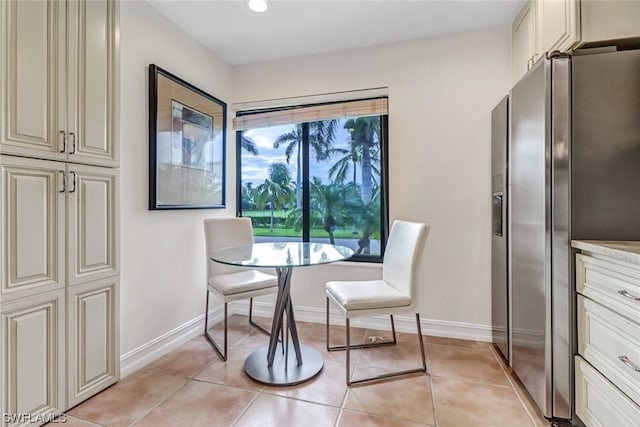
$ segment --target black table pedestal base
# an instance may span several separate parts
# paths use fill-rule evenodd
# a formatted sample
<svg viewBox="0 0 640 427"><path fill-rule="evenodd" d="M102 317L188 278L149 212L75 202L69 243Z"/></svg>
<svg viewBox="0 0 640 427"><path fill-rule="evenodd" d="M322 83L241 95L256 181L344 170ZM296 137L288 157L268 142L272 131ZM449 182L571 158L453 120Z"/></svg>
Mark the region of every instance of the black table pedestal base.
<svg viewBox="0 0 640 427"><path fill-rule="evenodd" d="M279 386L295 385L306 381L317 375L323 369L323 359L321 354L313 348L304 344L300 344L303 363L298 366L295 354L289 354L287 366L285 368L285 356L282 352L280 345L277 348L272 367L268 367L267 360L268 346L263 347L255 351L246 359L244 367L245 372L253 379L263 384Z"/></svg>

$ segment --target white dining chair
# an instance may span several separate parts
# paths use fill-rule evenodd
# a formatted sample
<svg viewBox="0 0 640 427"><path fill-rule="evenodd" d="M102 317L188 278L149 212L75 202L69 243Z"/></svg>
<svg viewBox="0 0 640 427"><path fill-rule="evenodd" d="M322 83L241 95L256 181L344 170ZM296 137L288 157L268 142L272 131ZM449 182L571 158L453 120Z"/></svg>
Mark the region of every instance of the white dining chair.
<svg viewBox="0 0 640 427"><path fill-rule="evenodd" d="M416 310L417 275L426 239L430 228L428 224L398 220L393 223L389 236L383 260L382 280L358 281L331 281L326 283L326 342L328 351L346 350L346 382L348 386L359 383L369 382L386 378L426 371L426 361L419 314ZM353 349L393 345L397 344L393 314L415 313L417 333L421 354L422 367L414 369L393 372L351 381L350 350ZM389 315L391 322L392 340L381 342L350 344L350 318L376 315ZM339 308L346 318L346 346L330 346L330 302Z"/></svg>
<svg viewBox="0 0 640 427"><path fill-rule="evenodd" d="M274 293L278 291L277 277L252 269L226 265L211 260L210 256L213 251L227 247L238 246L249 246L254 243L251 218L214 218L204 220L204 226L207 261L207 283L205 317L205 336L223 360L227 361L227 339L228 303L232 301L249 298L249 323L267 334L271 332L252 321L253 297ZM222 348L215 340L208 330L209 292L216 292L222 296L224 304L224 342Z"/></svg>

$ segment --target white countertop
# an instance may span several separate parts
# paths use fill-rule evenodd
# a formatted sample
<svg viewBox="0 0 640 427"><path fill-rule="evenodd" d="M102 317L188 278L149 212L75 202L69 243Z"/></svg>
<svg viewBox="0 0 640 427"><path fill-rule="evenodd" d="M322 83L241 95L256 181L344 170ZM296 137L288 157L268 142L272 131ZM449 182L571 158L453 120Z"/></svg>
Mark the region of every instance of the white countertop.
<svg viewBox="0 0 640 427"><path fill-rule="evenodd" d="M640 264L640 241L616 241L594 240L572 240L571 243L572 247L595 254L600 254L624 261L633 263Z"/></svg>

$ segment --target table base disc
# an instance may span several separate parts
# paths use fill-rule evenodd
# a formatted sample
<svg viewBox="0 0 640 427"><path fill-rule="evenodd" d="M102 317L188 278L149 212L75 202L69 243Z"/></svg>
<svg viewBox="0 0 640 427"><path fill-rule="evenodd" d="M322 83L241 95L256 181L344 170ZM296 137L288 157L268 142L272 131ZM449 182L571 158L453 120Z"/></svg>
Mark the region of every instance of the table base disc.
<svg viewBox="0 0 640 427"><path fill-rule="evenodd" d="M323 359L320 353L313 348L303 344L300 345L303 363L298 367L295 352L291 345L289 348L288 362L285 370L285 357L282 351L282 346L279 344L276 350L273 366L270 369L267 365L267 358L268 346L263 347L255 351L246 359L244 367L245 372L253 379L261 383L271 385L282 386L299 384L312 378L318 374L323 368Z"/></svg>

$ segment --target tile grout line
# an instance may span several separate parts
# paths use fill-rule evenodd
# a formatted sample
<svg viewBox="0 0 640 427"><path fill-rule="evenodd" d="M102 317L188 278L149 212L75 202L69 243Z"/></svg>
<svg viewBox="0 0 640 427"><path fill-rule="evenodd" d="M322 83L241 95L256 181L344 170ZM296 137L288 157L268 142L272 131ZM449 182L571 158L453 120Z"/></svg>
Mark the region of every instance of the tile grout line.
<svg viewBox="0 0 640 427"><path fill-rule="evenodd" d="M505 367L505 363L501 357L501 356L497 354L495 348L492 346L489 347L494 358L498 363L506 377L511 389L512 389L521 405L523 407L534 427L537 426L537 422L535 418L524 401L519 391L519 387L514 382L510 374Z"/></svg>
<svg viewBox="0 0 640 427"><path fill-rule="evenodd" d="M434 387L433 380L431 376L429 376L429 384L431 393L431 398L433 410L434 424L435 427L438 427L438 413L436 405L436 395L435 397L436 392Z"/></svg>
<svg viewBox="0 0 640 427"><path fill-rule="evenodd" d="M247 404L234 420L231 422L230 427L234 426L246 413L251 406L258 398L262 392L263 391L259 391L255 392L255 395L251 401L247 403Z"/></svg>
<svg viewBox="0 0 640 427"><path fill-rule="evenodd" d="M173 396L185 387L190 381L191 380L187 378L183 378L185 381L185 383L174 391L175 392L171 393L164 398L155 405L147 412L143 415L136 419L127 426L133 426L138 423L144 418L150 414L156 409ZM161 371L161 374L167 375L169 374L162 373Z"/></svg>
<svg viewBox="0 0 640 427"><path fill-rule="evenodd" d="M385 420L386 421L392 421L396 422L399 421L405 423L410 423L421 426L430 427L437 427L436 425L424 423L419 421L403 418L392 417L384 415L374 413L370 413L365 411L354 409L345 408L341 412L347 411L351 412L365 415Z"/></svg>

